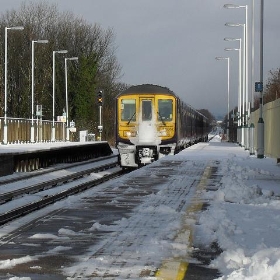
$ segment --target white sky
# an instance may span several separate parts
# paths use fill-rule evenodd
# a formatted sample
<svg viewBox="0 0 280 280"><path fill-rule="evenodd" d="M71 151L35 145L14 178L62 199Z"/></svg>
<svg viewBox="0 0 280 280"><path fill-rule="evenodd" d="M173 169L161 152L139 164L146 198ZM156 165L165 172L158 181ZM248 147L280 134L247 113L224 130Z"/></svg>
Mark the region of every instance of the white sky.
<svg viewBox="0 0 280 280"><path fill-rule="evenodd" d="M101 278L104 273L114 274L119 273L119 279L127 279L127 274L134 280L139 279L139 272L145 270L155 270L163 261L168 261L174 265L175 260L192 261L190 254L194 247L210 244L216 240L224 252L209 265L219 269L223 276L218 280L264 280L275 280L280 278L280 202L279 198L280 192L279 186L280 174L276 160L268 158L258 159L234 143L221 143L218 135L209 143L199 143L174 156L169 156L153 163L153 172L169 172L169 181L164 181L156 187L159 191L142 197L142 201L129 217L122 219L111 225L106 225L93 220L86 231L78 232L63 227L58 229L57 233L37 232L30 233L28 246L32 246L32 242L39 238L56 245L51 250L35 255L30 254L17 259L0 260L0 270L15 266L20 263L29 263L41 257L67 253L72 248L68 240L77 235L85 236L90 233L109 232L103 240L87 249L87 253L77 256L76 262L70 266L63 268L63 273L70 279L86 278L94 273ZM130 178L150 178L151 183L157 174L149 173L149 166L138 170L114 181L113 188L110 182L104 184L87 192L57 203L1 228L1 237L7 235L14 229L32 220L39 216L46 217L48 212L61 207L72 209L86 208L86 202L85 198L103 195L109 190L109 194L112 198L112 203L117 203L118 199L122 199L121 192L119 197L113 198L112 193L127 185ZM217 176L221 176L221 181L209 181L219 189L215 191L208 191L199 187L196 193L191 187L193 180L203 180L197 171L211 164L218 167ZM209 203L208 209L194 215L192 210L177 211L178 195L182 194L185 200L189 202L201 198ZM99 257L92 257L101 247L104 252ZM10 280L32 280L28 277L10 278ZM151 275L140 279L156 280L155 276ZM62 246L65 239L69 246ZM192 231L192 242L188 241ZM189 173L189 169L193 169L193 174ZM132 191L128 186L126 192ZM41 267L31 267L36 270Z"/></svg>
<svg viewBox="0 0 280 280"><path fill-rule="evenodd" d="M250 8L255 1L255 20L256 24L255 31L255 78L253 82L259 80L259 41L260 1L248 0L236 0L232 1L220 0L140 0L136 1L130 0L49 0L45 2L56 3L60 9L71 11L76 15L82 17L90 23L99 23L103 28L113 27L116 36L117 56L123 70L122 81L129 84L153 83L168 87L180 96L185 101L197 109L205 108L215 115L220 115L224 116L227 112L227 68L226 61L215 61L216 56L228 56L232 57L230 81L230 110L237 105L238 71L238 51L225 52L224 47L237 48L239 42L225 42L223 38L228 37L239 38L243 36L242 28L226 27L225 22L234 22L245 23L245 9L224 9L223 5L229 3L240 5L249 4ZM279 59L280 39L279 32L280 20L279 16L280 0L265 1L264 36L264 77L266 81L269 70L276 70L279 66ZM21 2L20 0L1 0L1 11L5 13L6 9L18 8ZM248 22L251 23L251 12L249 8ZM32 0L36 2L40 0Z"/></svg>

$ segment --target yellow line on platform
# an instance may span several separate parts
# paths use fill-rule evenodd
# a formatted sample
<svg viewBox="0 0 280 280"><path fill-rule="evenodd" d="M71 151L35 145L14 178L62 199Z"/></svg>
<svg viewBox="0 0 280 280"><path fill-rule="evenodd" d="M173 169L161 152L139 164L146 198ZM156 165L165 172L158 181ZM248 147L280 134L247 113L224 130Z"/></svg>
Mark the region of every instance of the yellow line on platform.
<svg viewBox="0 0 280 280"><path fill-rule="evenodd" d="M186 213L183 218L183 226L178 234L174 240L174 243L181 246L186 247L186 255L183 257L178 258L178 257L163 261L162 265L157 271L155 275L158 280L183 280L186 274L189 263L185 260L188 260L190 256L187 253L191 251L191 247L193 243L193 225L196 221L196 213L202 209L203 203L200 197L201 195L201 191L206 188L206 183L211 174L211 167L207 166L197 186L197 189L188 209L187 207Z"/></svg>

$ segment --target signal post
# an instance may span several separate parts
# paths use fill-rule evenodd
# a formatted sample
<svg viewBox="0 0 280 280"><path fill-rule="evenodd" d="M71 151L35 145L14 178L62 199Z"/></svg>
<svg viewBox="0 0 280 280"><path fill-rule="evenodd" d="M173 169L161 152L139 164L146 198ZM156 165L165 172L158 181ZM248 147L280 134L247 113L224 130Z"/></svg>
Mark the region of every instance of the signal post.
<svg viewBox="0 0 280 280"><path fill-rule="evenodd" d="M98 99L97 99L99 107L99 123L98 127L99 135L99 139L101 142L102 138L102 133L103 129L102 122L102 114L103 98L103 92L101 89L98 93Z"/></svg>

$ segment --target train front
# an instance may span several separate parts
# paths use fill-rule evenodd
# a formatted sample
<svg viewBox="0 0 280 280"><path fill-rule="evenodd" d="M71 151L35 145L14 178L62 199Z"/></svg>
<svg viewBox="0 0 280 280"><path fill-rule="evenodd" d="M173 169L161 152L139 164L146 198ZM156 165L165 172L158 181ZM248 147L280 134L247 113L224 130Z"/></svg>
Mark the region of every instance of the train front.
<svg viewBox="0 0 280 280"><path fill-rule="evenodd" d="M175 116L176 100L175 96L164 94L135 93L133 94L120 95L117 99L117 147L119 151L120 159L120 165L123 167L131 167L136 168L150 163L165 155L173 154L176 146L175 131Z"/></svg>

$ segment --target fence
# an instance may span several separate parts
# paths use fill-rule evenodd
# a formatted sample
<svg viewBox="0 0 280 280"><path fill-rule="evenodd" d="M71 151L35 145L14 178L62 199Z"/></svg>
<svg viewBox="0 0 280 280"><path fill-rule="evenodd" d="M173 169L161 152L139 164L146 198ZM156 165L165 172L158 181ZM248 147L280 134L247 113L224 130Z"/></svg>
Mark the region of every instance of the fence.
<svg viewBox="0 0 280 280"><path fill-rule="evenodd" d="M31 119L11 118L7 118L7 143L26 143L30 142L31 136ZM53 122L48 120L41 120L39 119L34 121L34 136L35 142L46 142L51 141L51 135ZM66 128L64 122L54 122L55 128L55 135L56 141L65 141L66 133ZM1 138L0 142L2 142L4 138L4 119L2 116L0 119L0 134Z"/></svg>
<svg viewBox="0 0 280 280"><path fill-rule="evenodd" d="M264 154L270 157L280 159L280 99L268 103L264 105L263 109L264 131ZM257 146L257 138L259 114L259 109L250 114L250 121L254 124L255 128L254 139L254 145L255 151Z"/></svg>

